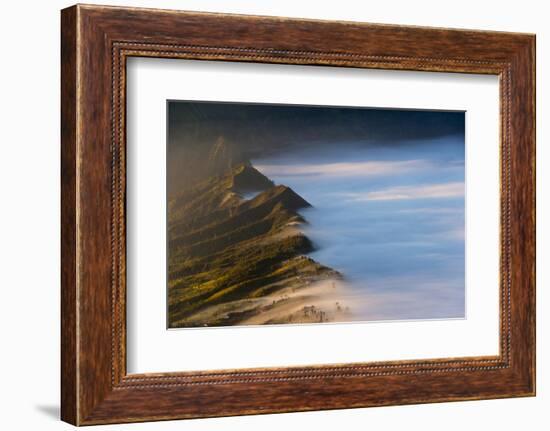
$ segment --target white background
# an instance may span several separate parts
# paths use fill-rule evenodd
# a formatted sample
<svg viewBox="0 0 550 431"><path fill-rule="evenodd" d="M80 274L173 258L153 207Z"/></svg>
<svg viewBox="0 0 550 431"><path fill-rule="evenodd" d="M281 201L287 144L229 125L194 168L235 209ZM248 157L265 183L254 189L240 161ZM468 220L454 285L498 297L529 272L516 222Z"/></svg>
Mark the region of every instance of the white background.
<svg viewBox="0 0 550 431"><path fill-rule="evenodd" d="M38 429L42 430L71 429L58 421L59 371L59 9L71 3L63 1L4 2L0 19L3 45L0 86L2 109L0 171L2 206L0 213L0 285L5 296L0 303L2 335L0 399L2 407L0 427L11 430ZM501 430L546 429L550 421L549 324L550 296L545 292L550 274L543 264L550 259L550 234L546 220L550 220L549 170L541 167L550 165L550 151L547 145L550 129L545 120L550 116L549 68L550 32L545 2L533 0L515 1L408 1L360 2L353 0L330 2L287 0L242 1L230 0L167 1L139 0L112 2L105 0L101 3L183 9L392 23L533 32L537 32L538 202L538 290L538 397L531 398L274 415L99 427L95 429L198 430L252 430L309 429L322 430L345 429L469 430L484 427Z"/></svg>
<svg viewBox="0 0 550 431"><path fill-rule="evenodd" d="M128 60L128 130L127 155L128 197L127 201L128 373L340 363L470 356L498 355L499 297L499 213L499 82L496 76L339 68L195 61L167 59L136 58ZM267 325L259 327L203 328L166 330L166 248L166 99L178 99L275 103L296 103L312 105L396 107L414 109L442 109L466 112L466 313L467 319L430 320L311 325Z"/></svg>

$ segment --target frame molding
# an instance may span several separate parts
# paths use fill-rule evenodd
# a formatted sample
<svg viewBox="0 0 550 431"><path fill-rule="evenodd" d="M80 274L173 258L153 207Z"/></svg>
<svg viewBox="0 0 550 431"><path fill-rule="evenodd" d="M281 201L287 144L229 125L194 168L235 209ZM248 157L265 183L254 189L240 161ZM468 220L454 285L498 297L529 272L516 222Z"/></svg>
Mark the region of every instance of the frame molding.
<svg viewBox="0 0 550 431"><path fill-rule="evenodd" d="M62 11L62 329L62 419L76 425L358 407L535 395L535 201L534 78L535 39L533 35L244 16L126 8L77 5ZM130 375L126 374L125 269L125 138L126 58L136 56L213 60L492 74L500 76L501 132L501 183L500 356L341 364L336 365Z"/></svg>

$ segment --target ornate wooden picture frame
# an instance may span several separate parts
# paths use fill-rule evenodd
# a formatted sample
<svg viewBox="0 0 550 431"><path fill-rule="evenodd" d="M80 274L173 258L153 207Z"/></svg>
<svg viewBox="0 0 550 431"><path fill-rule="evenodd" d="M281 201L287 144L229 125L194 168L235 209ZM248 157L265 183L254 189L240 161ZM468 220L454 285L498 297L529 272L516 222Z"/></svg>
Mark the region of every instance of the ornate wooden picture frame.
<svg viewBox="0 0 550 431"><path fill-rule="evenodd" d="M524 34L414 27L110 7L77 5L62 11L61 45L62 53L62 135L62 317L61 419L76 425L82 425L405 404L527 396L535 395L535 36ZM498 75L500 84L501 215L500 226L500 355L487 357L464 357L420 360L217 371L126 374L126 260L125 256L126 128L126 59L137 56L166 58L302 65L325 65L354 68L471 73Z"/></svg>

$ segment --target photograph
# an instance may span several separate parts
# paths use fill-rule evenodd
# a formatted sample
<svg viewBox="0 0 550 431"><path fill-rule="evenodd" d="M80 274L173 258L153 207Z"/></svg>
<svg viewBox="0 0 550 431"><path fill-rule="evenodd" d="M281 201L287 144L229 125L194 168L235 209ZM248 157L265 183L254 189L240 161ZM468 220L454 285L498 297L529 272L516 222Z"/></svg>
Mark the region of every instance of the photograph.
<svg viewBox="0 0 550 431"><path fill-rule="evenodd" d="M465 191L465 112L393 108L326 106L167 100L167 180L167 325L168 329L279 324L312 324L465 318Z"/></svg>

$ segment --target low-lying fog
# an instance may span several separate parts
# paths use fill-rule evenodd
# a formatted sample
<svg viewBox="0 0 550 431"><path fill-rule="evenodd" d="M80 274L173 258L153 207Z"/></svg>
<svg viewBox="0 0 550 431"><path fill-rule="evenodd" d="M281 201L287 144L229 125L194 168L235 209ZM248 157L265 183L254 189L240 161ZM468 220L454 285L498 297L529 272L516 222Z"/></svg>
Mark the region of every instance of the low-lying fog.
<svg viewBox="0 0 550 431"><path fill-rule="evenodd" d="M252 160L253 165L276 183L289 186L314 206L301 212L309 223L302 228L319 249L309 255L319 262L340 271L346 278L349 304L355 320L379 320L460 318L465 316L465 182L463 136L450 136L436 139L364 146L360 143L308 146L304 149L286 152L285 156Z"/></svg>

